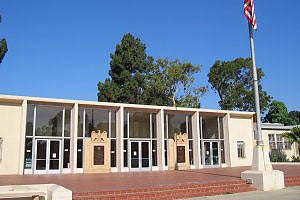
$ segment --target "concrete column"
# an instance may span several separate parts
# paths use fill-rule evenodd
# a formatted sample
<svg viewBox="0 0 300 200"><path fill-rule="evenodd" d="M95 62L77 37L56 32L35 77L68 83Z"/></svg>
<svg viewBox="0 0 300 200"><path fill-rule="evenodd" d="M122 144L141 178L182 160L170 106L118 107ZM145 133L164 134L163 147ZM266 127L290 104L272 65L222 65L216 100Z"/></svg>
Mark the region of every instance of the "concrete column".
<svg viewBox="0 0 300 200"><path fill-rule="evenodd" d="M158 164L159 170L163 170L164 168L165 159L164 156L164 111L162 108L157 114L157 154Z"/></svg>
<svg viewBox="0 0 300 200"><path fill-rule="evenodd" d="M192 124L193 142L193 151L194 163L196 170L198 167L199 169L201 164L200 153L200 134L199 117L199 113L197 110L192 116Z"/></svg>
<svg viewBox="0 0 300 200"><path fill-rule="evenodd" d="M73 107L71 113L72 111L72 117L71 122L72 120L71 133L71 137L70 154L70 164L72 174L77 172L77 141L78 123L78 114L79 108L78 103L75 103Z"/></svg>
<svg viewBox="0 0 300 200"><path fill-rule="evenodd" d="M116 115L116 161L117 171L120 172L122 171L123 166L123 162L124 158L123 157L123 144L124 126L124 107L122 106L117 110Z"/></svg>
<svg viewBox="0 0 300 200"><path fill-rule="evenodd" d="M230 114L228 113L224 116L223 120L224 142L224 148L225 162L227 165L227 167L231 167L232 163L231 165L231 159L230 161L231 156L230 141Z"/></svg>
<svg viewBox="0 0 300 200"><path fill-rule="evenodd" d="M18 174L22 175L24 171L24 165L25 145L26 127L27 108L27 101L25 98L22 103L22 110L21 123L20 142L19 146L20 148L19 154L20 156L19 165Z"/></svg>

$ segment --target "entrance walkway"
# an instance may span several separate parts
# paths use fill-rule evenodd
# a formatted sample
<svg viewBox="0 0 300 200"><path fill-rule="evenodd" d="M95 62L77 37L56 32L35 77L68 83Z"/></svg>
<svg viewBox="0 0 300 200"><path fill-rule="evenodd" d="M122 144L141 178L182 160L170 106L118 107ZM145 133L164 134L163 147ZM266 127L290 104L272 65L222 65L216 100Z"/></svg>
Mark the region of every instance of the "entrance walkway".
<svg viewBox="0 0 300 200"><path fill-rule="evenodd" d="M222 182L227 182L240 180L240 175L242 171L249 169L249 167L236 167L232 168L201 169L194 170L178 171L141 172L121 173L93 174L69 174L47 175L4 175L0 176L0 185L33 184L44 184L48 183L61 185L75 192L85 192L108 191L112 191L132 189L138 189L155 187L174 186L190 184L208 184ZM285 177L300 176L300 165L277 165L273 168L284 171Z"/></svg>

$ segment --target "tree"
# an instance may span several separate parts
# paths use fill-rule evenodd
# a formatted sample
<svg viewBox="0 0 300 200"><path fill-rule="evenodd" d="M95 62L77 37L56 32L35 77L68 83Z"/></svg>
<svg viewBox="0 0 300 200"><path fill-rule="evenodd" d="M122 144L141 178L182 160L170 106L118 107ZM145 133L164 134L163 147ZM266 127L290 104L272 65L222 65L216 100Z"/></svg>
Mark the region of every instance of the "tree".
<svg viewBox="0 0 300 200"><path fill-rule="evenodd" d="M145 44L141 43L140 38L135 38L130 34L125 34L122 39L121 43L117 44L116 48L115 53L110 55L111 58L109 75L112 77L107 79L103 82L105 83L99 82L98 85L98 100L101 101L113 102L134 103L141 103L143 102L141 98L146 86L145 76L149 73L152 68L153 62L153 58L149 56L145 53L146 48Z"/></svg>
<svg viewBox="0 0 300 200"><path fill-rule="evenodd" d="M0 44L0 62L1 64L4 57L8 50L7 45L6 39L1 39ZM0 14L0 23L2 22L2 18Z"/></svg>
<svg viewBox="0 0 300 200"><path fill-rule="evenodd" d="M250 58L238 58L232 61L219 61L218 59L210 69L208 76L211 87L218 95L220 99L219 103L220 109L230 110L253 111L255 110L255 105L254 88L252 70L252 63ZM268 106L271 101L272 97L267 94L267 92L262 90L262 86L259 82L258 86L260 99L260 106L262 114L266 110ZM258 81L260 81L264 74L261 68L258 68L257 71Z"/></svg>
<svg viewBox="0 0 300 200"><path fill-rule="evenodd" d="M182 62L177 59L173 60L159 58L155 62L152 57L147 55L145 51L147 47L141 41L130 34L125 34L120 44L119 43L116 47L115 53L111 55L110 69L109 74L112 79L108 78L103 82L98 82L98 101L116 102L142 104L155 105L195 107L200 107L200 97L206 92L206 87L193 88L194 79L194 75L200 71L200 66L194 65L188 62Z"/></svg>
<svg viewBox="0 0 300 200"><path fill-rule="evenodd" d="M269 108L268 112L265 117L264 120L265 122L274 123L282 123L285 125L295 125L296 123L289 115L286 105L283 102L274 100L270 105Z"/></svg>
<svg viewBox="0 0 300 200"><path fill-rule="evenodd" d="M287 138L292 144L294 143L298 144L298 152L300 155L300 128L299 126L297 127L293 127L290 132L285 132L283 135L283 137Z"/></svg>
<svg viewBox="0 0 300 200"><path fill-rule="evenodd" d="M300 111L290 111L289 114L290 118L291 118L297 123L295 124L300 124Z"/></svg>
<svg viewBox="0 0 300 200"><path fill-rule="evenodd" d="M207 89L205 86L193 87L194 79L194 75L200 71L201 67L193 64L189 62L182 62L177 59L173 60L158 58L155 64L154 72L149 77L149 82L148 87L146 91L152 93L152 95L149 94L145 96L152 101L156 101L155 98L162 99L159 101L164 103L162 104L157 105L162 105L184 107L200 107L200 97L206 93Z"/></svg>

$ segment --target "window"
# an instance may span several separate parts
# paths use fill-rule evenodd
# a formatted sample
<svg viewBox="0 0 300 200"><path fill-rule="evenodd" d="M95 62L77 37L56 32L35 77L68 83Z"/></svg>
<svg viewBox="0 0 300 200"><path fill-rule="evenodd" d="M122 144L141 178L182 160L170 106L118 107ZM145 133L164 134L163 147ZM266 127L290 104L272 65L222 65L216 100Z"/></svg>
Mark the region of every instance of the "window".
<svg viewBox="0 0 300 200"><path fill-rule="evenodd" d="M284 147L283 145L284 149L289 150L291 150L291 143L287 138L283 138L284 143Z"/></svg>
<svg viewBox="0 0 300 200"><path fill-rule="evenodd" d="M276 134L276 142L277 146L276 144L278 150L282 150L283 148L283 139L281 134Z"/></svg>
<svg viewBox="0 0 300 200"><path fill-rule="evenodd" d="M245 142L243 141L238 141L237 144L238 158L245 158Z"/></svg>
<svg viewBox="0 0 300 200"><path fill-rule="evenodd" d="M268 135L269 141L269 145L270 149L276 149L276 144L274 134L270 134Z"/></svg>

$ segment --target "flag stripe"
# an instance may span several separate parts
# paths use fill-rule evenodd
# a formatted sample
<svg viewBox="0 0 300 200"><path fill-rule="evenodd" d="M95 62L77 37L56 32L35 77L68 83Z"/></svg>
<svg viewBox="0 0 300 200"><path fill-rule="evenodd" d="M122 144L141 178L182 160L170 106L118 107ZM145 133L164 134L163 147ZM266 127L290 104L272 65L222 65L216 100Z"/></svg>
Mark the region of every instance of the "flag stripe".
<svg viewBox="0 0 300 200"><path fill-rule="evenodd" d="M257 27L256 18L254 6L254 0L244 0L244 14L250 24L252 25L253 29L255 29L256 31Z"/></svg>

